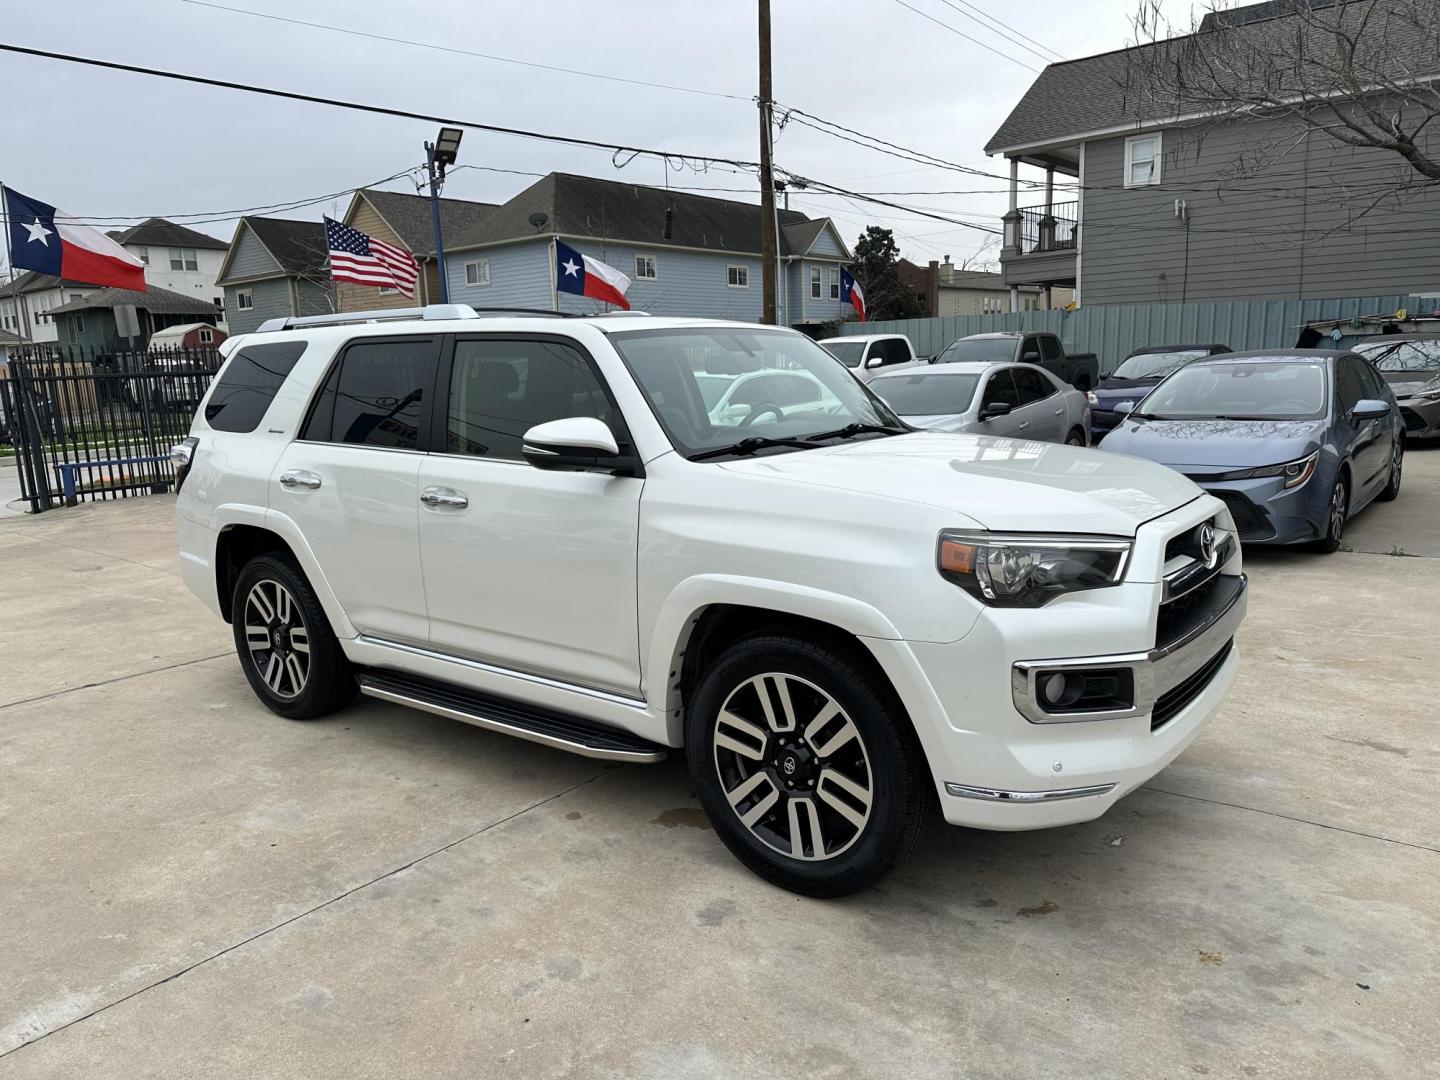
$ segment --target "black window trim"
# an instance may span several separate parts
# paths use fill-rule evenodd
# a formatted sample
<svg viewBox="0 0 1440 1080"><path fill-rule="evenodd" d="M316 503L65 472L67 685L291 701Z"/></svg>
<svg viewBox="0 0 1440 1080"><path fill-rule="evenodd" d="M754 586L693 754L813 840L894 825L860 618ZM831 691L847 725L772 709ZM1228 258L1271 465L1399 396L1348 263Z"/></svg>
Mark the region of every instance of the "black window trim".
<svg viewBox="0 0 1440 1080"><path fill-rule="evenodd" d="M421 401L421 414L417 429L417 448L390 447L373 444L338 441L333 439L333 408L327 431L330 438L324 439L305 438L304 433L309 427L319 403L330 380L340 369L348 352L357 345L428 341L432 346L430 360L432 373L437 372L441 364L442 335L427 333L365 336L351 338L342 343L325 368L324 376L315 383L295 440L311 444L352 447L359 450L394 453L421 454L428 453L430 438L433 432L432 417L438 383L431 386L430 393Z"/></svg>
<svg viewBox="0 0 1440 1080"><path fill-rule="evenodd" d="M627 477L643 478L645 474L642 462L622 410L608 382L590 350L578 339L561 334L534 332L496 332L450 333L440 335L440 354L436 368L436 384L432 399L432 409L428 434L431 455L493 464L531 466L522 459L461 453L448 450L449 399L455 349L458 343L472 341L531 342L564 345L579 354L597 381L617 422L609 426L620 451L616 466Z"/></svg>

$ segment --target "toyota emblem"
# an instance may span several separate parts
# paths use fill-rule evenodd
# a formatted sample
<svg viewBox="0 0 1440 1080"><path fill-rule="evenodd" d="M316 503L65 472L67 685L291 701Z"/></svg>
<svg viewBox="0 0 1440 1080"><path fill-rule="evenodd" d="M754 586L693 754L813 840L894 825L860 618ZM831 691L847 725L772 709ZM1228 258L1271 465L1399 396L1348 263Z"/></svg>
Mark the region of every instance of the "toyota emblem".
<svg viewBox="0 0 1440 1080"><path fill-rule="evenodd" d="M783 770L788 775L793 775L796 769L796 763L794 759L795 758L787 757L783 764Z"/></svg>
<svg viewBox="0 0 1440 1080"><path fill-rule="evenodd" d="M1218 564L1218 553L1216 539L1216 532L1213 526L1207 522L1200 527L1199 534L1200 553L1206 567L1212 569Z"/></svg>

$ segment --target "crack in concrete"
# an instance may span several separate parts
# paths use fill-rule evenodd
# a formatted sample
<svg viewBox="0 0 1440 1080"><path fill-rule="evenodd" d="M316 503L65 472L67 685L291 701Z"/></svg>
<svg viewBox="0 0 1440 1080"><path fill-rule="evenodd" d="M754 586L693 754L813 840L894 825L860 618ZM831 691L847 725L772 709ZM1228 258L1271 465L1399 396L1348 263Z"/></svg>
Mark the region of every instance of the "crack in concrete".
<svg viewBox="0 0 1440 1080"><path fill-rule="evenodd" d="M1355 836L1440 854L1440 848L1365 832L1283 813L1201 796L1171 791L1143 784L1140 790L1153 792L1261 814Z"/></svg>
<svg viewBox="0 0 1440 1080"><path fill-rule="evenodd" d="M45 701L82 690L105 686L133 679L174 670L184 667L233 656L232 650L218 654L196 658L154 668L113 677L113 678L52 691L35 697L0 703L0 710Z"/></svg>
<svg viewBox="0 0 1440 1080"><path fill-rule="evenodd" d="M421 863L600 779L618 769L620 765L610 765L589 777L487 824L435 849L340 893L293 916L246 937L167 976L93 1009L37 1036L0 1053L1 1059L139 996L155 988L175 980L214 960L218 959L272 933L333 905L367 888L412 868Z"/></svg>

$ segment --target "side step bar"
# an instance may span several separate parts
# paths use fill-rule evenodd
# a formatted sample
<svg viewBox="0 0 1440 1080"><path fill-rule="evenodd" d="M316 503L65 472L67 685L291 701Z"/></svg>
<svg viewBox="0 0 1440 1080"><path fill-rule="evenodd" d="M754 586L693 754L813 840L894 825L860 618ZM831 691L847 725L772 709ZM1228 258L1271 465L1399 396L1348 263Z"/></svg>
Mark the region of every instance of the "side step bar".
<svg viewBox="0 0 1440 1080"><path fill-rule="evenodd" d="M394 672L371 670L357 676L361 692L368 696L417 709L590 758L631 763L655 763L667 757L668 748L623 731L568 715L485 695L451 685Z"/></svg>

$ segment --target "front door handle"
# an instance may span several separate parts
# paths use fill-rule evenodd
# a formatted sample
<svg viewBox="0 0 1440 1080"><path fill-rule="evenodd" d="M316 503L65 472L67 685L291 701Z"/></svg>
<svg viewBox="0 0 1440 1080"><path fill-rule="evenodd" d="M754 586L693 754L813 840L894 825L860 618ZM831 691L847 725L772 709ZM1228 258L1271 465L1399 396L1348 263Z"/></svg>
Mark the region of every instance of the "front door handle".
<svg viewBox="0 0 1440 1080"><path fill-rule="evenodd" d="M1058 408L1054 410L1054 415L1061 416L1065 413L1063 408Z"/></svg>
<svg viewBox="0 0 1440 1080"><path fill-rule="evenodd" d="M306 470L289 470L281 474L279 481L281 485L291 489L300 488L311 490L321 488L322 478L316 473Z"/></svg>
<svg viewBox="0 0 1440 1080"><path fill-rule="evenodd" d="M1022 421L1018 426L1018 430L1023 430L1029 427L1029 421Z"/></svg>
<svg viewBox="0 0 1440 1080"><path fill-rule="evenodd" d="M424 489L420 496L420 501L425 505L431 507L443 507L461 509L468 507L468 499L466 495L451 488L431 486Z"/></svg>

